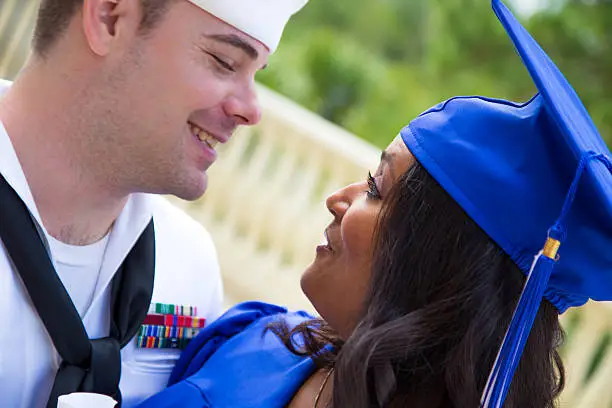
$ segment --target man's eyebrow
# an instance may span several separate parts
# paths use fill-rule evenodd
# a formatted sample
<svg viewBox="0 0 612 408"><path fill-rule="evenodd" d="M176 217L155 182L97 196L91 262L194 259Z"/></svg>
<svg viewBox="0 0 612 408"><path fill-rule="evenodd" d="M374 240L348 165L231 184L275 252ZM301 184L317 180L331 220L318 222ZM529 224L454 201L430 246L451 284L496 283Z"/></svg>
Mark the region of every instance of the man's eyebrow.
<svg viewBox="0 0 612 408"><path fill-rule="evenodd" d="M206 35L203 37L219 42L225 43L240 49L247 54L250 58L254 60L258 58L259 54L257 50L251 45L247 42L238 36L233 34L223 35L225 34L216 34L212 35Z"/></svg>

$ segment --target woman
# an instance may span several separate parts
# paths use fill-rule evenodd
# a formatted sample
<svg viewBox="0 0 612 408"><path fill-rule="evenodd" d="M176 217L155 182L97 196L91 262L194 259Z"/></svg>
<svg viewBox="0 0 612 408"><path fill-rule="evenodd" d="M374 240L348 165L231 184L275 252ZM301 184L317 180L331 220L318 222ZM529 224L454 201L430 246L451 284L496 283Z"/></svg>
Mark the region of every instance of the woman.
<svg viewBox="0 0 612 408"><path fill-rule="evenodd" d="M461 407L551 407L563 386L564 371L557 349L563 337L557 314L592 299L612 299L612 255L608 249L612 243L612 165L608 151L573 90L537 44L498 0L492 3L541 93L524 105L478 97L456 97L433 108L414 119L386 149L375 174L332 195L326 203L334 218L326 232L328 244L317 248L316 259L302 276L302 288L324 320L271 305L256 303L240 304L203 331L182 355L166 390L144 403L146 407L180 406L195 407Z"/></svg>

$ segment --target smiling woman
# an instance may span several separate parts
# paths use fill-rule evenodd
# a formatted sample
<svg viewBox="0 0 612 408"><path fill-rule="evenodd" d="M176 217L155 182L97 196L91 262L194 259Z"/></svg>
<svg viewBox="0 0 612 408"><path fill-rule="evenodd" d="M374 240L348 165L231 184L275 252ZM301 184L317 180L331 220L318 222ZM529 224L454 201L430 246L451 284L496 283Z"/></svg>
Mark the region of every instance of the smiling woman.
<svg viewBox="0 0 612 408"><path fill-rule="evenodd" d="M363 300L370 285L372 264L372 259L375 253L388 253L389 248L375 250L372 241L383 204L394 207L397 203L389 204L391 191L401 177L414 163L414 158L407 150L399 137L382 153L380 165L374 176L369 175L366 180L348 186L331 195L327 200L327 207L335 219L326 230L327 245L318 248L315 260L304 272L301 282L302 290L329 324L337 330L344 338L348 338L363 313ZM406 223L401 223L402 228L406 228Z"/></svg>
<svg viewBox="0 0 612 408"><path fill-rule="evenodd" d="M302 286L325 321L308 321L291 330L284 324L272 324L273 330L290 345L292 338L304 336L307 346L292 348L299 354L309 350L316 366L334 369L333 406L367 407L364 401L371 401L372 406L467 407L477 406L496 352L524 283L524 276L508 255L487 236L411 154L399 137L387 149L388 164L381 164L378 184L387 185L378 196L363 182L335 193L343 200L329 207L335 219L330 228L337 226L343 230L325 258L318 256L303 276ZM556 348L563 339L555 308L544 299L506 402L507 407L551 407L563 384L563 367ZM360 234L351 228L351 224L370 230L362 236L362 245L358 244ZM374 244L366 236L372 232L367 225L377 225ZM363 213L363 203L373 199L368 213ZM336 352L326 349L327 343L336 345ZM346 208L341 213L333 209L342 205ZM397 174L393 176L390 167L395 167Z"/></svg>

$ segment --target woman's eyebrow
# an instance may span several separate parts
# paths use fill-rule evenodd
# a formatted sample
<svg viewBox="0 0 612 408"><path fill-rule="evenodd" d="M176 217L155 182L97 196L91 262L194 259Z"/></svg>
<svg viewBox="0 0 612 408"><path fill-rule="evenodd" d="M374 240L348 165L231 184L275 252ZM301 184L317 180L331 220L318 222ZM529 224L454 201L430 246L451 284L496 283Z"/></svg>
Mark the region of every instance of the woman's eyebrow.
<svg viewBox="0 0 612 408"><path fill-rule="evenodd" d="M389 153L385 150L381 151L381 155L380 160L382 165L384 163L389 167L392 178L395 179L396 174L395 173L394 163L393 158L393 154Z"/></svg>

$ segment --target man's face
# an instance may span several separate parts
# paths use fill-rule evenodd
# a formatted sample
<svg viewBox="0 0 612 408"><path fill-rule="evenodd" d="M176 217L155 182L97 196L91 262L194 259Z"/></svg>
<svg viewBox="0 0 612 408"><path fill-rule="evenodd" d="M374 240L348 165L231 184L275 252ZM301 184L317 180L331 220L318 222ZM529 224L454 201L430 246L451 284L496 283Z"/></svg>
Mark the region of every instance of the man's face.
<svg viewBox="0 0 612 408"><path fill-rule="evenodd" d="M256 125L261 115L255 93L255 73L266 65L269 53L265 46L237 29L221 21L187 1L177 1L172 4L160 22L147 35L137 34L113 48L102 63L100 79L96 81L96 95L90 95L93 102L86 119L93 130L84 148L105 162L104 176L111 182L119 183L130 192L143 192L173 194L185 199L196 199L204 193L207 185L206 169L216 160L215 144L227 142L238 125ZM123 26L118 24L116 29L121 30Z"/></svg>

